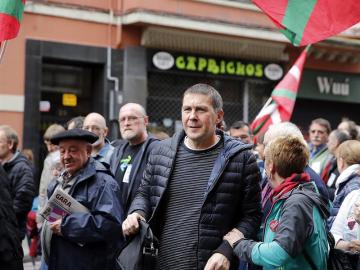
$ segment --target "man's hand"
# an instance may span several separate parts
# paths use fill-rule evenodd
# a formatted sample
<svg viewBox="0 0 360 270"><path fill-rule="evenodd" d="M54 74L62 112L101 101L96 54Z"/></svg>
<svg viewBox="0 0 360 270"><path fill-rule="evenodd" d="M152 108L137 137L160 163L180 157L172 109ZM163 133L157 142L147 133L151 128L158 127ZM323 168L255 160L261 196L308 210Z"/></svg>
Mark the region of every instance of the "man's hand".
<svg viewBox="0 0 360 270"><path fill-rule="evenodd" d="M134 234L136 234L139 230L139 221L140 219L145 221L144 217L137 213L133 213L129 215L128 215L126 219L122 224L122 226L123 234L127 236Z"/></svg>
<svg viewBox="0 0 360 270"><path fill-rule="evenodd" d="M355 252L359 253L360 251L360 241L358 240L351 240L353 241L349 241L349 250Z"/></svg>
<svg viewBox="0 0 360 270"><path fill-rule="evenodd" d="M62 219L58 219L60 220L57 220L54 222L50 224L50 228L53 232L53 233L58 235L61 236L62 236L61 229L61 225Z"/></svg>
<svg viewBox="0 0 360 270"><path fill-rule="evenodd" d="M225 235L223 239L227 241L228 241L232 248L233 246L234 248L234 243L238 241L239 240L243 239L244 237L243 233L238 230L238 229L235 228L233 229Z"/></svg>
<svg viewBox="0 0 360 270"><path fill-rule="evenodd" d="M341 240L337 242L336 247L336 248L345 250L355 252L360 253L360 241L358 240L356 240L348 241Z"/></svg>
<svg viewBox="0 0 360 270"><path fill-rule="evenodd" d="M209 259L204 269L205 270L229 270L230 266L230 261L223 255L219 253L214 253Z"/></svg>

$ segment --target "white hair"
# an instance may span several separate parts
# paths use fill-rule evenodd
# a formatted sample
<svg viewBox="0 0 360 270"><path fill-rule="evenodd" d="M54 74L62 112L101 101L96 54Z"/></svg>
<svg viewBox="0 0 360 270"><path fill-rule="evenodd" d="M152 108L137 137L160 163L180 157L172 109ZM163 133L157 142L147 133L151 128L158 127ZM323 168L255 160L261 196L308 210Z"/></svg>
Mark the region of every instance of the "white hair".
<svg viewBox="0 0 360 270"><path fill-rule="evenodd" d="M284 122L280 123L271 125L264 135L264 144L268 144L271 141L279 137L285 136L293 136L298 138L305 144L303 145L307 145L307 144L299 128L294 124L290 122Z"/></svg>

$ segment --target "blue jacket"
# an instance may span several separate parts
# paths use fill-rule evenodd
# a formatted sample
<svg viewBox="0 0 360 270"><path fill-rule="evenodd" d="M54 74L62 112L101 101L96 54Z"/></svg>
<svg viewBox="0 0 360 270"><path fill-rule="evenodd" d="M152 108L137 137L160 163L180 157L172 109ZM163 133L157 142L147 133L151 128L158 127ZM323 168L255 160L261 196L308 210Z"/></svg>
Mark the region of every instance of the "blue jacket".
<svg viewBox="0 0 360 270"><path fill-rule="evenodd" d="M345 198L351 191L355 190L360 189L360 176L356 173L351 175L346 180L339 184L336 195L333 202L333 205L330 210L330 216L328 220L328 223L330 229L337 215L341 205Z"/></svg>
<svg viewBox="0 0 360 270"><path fill-rule="evenodd" d="M121 224L123 220L123 209L118 199L119 187L107 169L100 163L91 158L85 168L80 171L80 175L68 193L82 204L89 209L90 213L75 213L64 217L61 224L61 231L64 236L53 235L51 241L49 264L49 269L54 269L81 270L100 269L102 270L111 269L115 262L114 251L117 246L121 244L121 237L122 233ZM53 181L48 188L48 196L50 197L59 182Z"/></svg>

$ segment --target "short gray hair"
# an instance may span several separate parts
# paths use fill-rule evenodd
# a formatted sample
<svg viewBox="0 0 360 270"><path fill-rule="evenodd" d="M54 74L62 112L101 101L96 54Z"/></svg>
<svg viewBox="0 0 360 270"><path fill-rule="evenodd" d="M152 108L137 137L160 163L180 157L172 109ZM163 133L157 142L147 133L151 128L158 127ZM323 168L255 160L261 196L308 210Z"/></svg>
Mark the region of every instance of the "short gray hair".
<svg viewBox="0 0 360 270"><path fill-rule="evenodd" d="M275 139L276 138L283 136L293 136L298 138L306 145L307 145L303 136L303 135L298 127L294 124L290 122L281 122L283 123L274 124L269 127L264 136L264 143L266 144Z"/></svg>
<svg viewBox="0 0 360 270"><path fill-rule="evenodd" d="M7 125L0 125L0 131L3 131L6 138L8 142L12 142L13 144L12 150L11 148L12 153L15 153L17 149L19 142L18 136L16 131L11 127Z"/></svg>
<svg viewBox="0 0 360 270"><path fill-rule="evenodd" d="M337 130L333 130L330 134L333 134L338 142L338 144L340 144L344 142L345 141L352 139L350 135L346 132L341 130L335 129Z"/></svg>

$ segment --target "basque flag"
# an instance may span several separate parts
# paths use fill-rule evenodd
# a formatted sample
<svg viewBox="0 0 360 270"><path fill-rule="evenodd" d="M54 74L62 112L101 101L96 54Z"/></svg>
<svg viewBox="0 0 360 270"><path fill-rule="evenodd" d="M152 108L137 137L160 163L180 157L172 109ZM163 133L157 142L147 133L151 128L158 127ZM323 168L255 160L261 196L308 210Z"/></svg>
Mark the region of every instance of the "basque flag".
<svg viewBox="0 0 360 270"><path fill-rule="evenodd" d="M306 58L307 52L309 49L309 45L301 54L289 71L273 90L271 96L254 120L251 124L251 128L254 135L261 133L265 133L270 125L282 122L289 121L291 117L293 111L298 90L303 69Z"/></svg>
<svg viewBox="0 0 360 270"><path fill-rule="evenodd" d="M15 38L19 32L20 24L23 14L25 3L26 0L0 0L0 43L3 41Z"/></svg>
<svg viewBox="0 0 360 270"><path fill-rule="evenodd" d="M276 25L295 46L300 46L312 44L337 34L360 22L360 0L253 0L253 2L271 18Z"/></svg>

